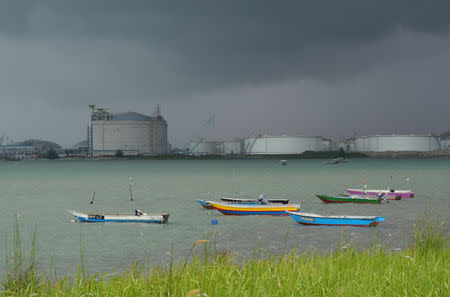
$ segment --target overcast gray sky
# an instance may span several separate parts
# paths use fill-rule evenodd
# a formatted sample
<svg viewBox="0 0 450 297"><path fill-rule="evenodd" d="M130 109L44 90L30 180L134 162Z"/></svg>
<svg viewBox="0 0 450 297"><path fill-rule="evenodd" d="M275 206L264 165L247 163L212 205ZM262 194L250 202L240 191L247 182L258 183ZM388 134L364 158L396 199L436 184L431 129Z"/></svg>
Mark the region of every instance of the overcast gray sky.
<svg viewBox="0 0 450 297"><path fill-rule="evenodd" d="M450 1L380 0L249 1L237 0L218 1L84 0L1 0L0 8L0 133L17 141L29 138L43 138L68 147L85 138L89 113L88 104L96 104L116 112L131 110L151 114L156 104L160 104L169 125L169 141L177 147L187 143L213 113L216 117L215 125L204 136L219 139L260 134L320 135L334 138L377 133L439 133L450 130Z"/></svg>

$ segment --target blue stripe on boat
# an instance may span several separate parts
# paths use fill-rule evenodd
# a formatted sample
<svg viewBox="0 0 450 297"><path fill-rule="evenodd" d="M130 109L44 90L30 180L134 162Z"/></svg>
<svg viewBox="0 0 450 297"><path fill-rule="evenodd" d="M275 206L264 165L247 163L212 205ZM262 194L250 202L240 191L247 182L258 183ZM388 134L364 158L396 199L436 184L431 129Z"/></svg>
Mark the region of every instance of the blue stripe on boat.
<svg viewBox="0 0 450 297"><path fill-rule="evenodd" d="M288 213L296 222L303 224L314 225L338 226L371 226L376 225L384 221L385 219L384 217L366 218L368 219L363 218L359 219L355 218L352 219L348 218L336 218L318 217L314 217L305 215Z"/></svg>

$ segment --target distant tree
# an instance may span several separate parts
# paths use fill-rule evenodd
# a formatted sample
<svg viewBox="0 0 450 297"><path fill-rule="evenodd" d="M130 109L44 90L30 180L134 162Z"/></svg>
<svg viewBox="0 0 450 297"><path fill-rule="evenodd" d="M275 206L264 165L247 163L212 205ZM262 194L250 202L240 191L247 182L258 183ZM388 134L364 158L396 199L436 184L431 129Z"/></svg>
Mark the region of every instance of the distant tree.
<svg viewBox="0 0 450 297"><path fill-rule="evenodd" d="M122 158L124 155L122 150L117 150L115 154L115 157L118 158Z"/></svg>
<svg viewBox="0 0 450 297"><path fill-rule="evenodd" d="M340 147L338 155L339 158L345 158L345 156L346 154L344 149L342 148L344 147Z"/></svg>
<svg viewBox="0 0 450 297"><path fill-rule="evenodd" d="M59 156L55 149L49 149L46 154L45 157L47 159L58 159L59 157Z"/></svg>

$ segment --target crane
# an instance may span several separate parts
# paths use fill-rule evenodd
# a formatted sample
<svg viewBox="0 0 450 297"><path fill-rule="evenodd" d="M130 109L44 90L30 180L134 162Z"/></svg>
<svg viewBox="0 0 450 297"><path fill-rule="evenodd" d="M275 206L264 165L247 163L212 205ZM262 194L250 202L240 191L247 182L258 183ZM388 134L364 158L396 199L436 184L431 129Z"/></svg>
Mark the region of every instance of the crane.
<svg viewBox="0 0 450 297"><path fill-rule="evenodd" d="M203 136L206 131L211 124L214 125L215 119L215 115L212 115L203 125L200 130L194 137L192 141L191 145L188 152L192 154L203 139Z"/></svg>

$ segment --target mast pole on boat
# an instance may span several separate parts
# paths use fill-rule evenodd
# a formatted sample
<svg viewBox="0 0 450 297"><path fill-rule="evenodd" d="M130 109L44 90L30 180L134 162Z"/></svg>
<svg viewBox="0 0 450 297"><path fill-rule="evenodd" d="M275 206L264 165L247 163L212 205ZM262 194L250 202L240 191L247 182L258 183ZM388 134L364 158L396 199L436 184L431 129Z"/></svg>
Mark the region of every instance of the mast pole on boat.
<svg viewBox="0 0 450 297"><path fill-rule="evenodd" d="M133 201L133 197L132 182L133 178L131 177L129 177L130 185L129 184L130 188L130 201Z"/></svg>

